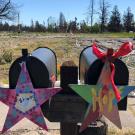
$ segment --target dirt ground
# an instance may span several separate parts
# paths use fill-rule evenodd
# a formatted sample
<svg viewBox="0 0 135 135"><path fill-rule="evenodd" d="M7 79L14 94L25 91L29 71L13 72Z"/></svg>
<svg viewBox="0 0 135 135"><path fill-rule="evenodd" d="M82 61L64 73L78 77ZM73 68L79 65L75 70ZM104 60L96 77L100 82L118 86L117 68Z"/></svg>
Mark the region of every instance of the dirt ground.
<svg viewBox="0 0 135 135"><path fill-rule="evenodd" d="M36 125L32 123L32 122L25 118L24 119L11 128L8 132L7 132L2 135L60 135L59 128L60 130L60 124L58 123L52 123L46 120L47 125L49 130L49 132L47 132L41 129ZM122 131L120 131L117 127L107 120L106 120L109 126L109 129L113 129L120 132L127 130L133 130L135 133L134 129L135 131L135 97L133 98L128 98L128 107L127 111L120 111L120 118L122 123L122 127L123 127ZM8 107L2 103L0 103L1 108L0 111L0 129L1 131L5 120L8 109ZM126 134L129 135L131 134Z"/></svg>

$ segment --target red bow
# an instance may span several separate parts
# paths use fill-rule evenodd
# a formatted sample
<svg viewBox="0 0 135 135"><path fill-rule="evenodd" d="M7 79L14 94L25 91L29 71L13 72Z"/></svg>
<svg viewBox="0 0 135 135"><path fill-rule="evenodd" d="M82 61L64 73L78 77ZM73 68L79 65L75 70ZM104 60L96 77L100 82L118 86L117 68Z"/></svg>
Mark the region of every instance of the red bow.
<svg viewBox="0 0 135 135"><path fill-rule="evenodd" d="M113 52L113 49L108 49L107 53L101 52L97 47L95 42L92 47L93 48L93 52L98 58L103 60L104 62L108 61L110 62L111 74L111 78L110 76L111 80L112 86L117 100L120 101L121 98L120 93L117 87L114 82L115 69L115 65L112 63L115 59L120 57L123 56L124 56L130 53L133 49L133 45L131 42L127 42L123 44L122 45L116 52Z"/></svg>

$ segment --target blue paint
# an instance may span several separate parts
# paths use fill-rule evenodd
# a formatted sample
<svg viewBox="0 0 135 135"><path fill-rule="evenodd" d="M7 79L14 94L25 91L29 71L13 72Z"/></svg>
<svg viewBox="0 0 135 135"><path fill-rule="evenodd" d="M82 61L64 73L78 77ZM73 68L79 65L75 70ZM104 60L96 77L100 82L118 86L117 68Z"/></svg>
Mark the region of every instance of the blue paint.
<svg viewBox="0 0 135 135"><path fill-rule="evenodd" d="M6 94L5 93L1 93L0 96L1 100L2 98L5 99L6 98Z"/></svg>
<svg viewBox="0 0 135 135"><path fill-rule="evenodd" d="M44 120L42 116L38 116L36 119L36 122L41 123L39 124L44 124Z"/></svg>
<svg viewBox="0 0 135 135"><path fill-rule="evenodd" d="M10 119L7 119L5 123L5 127L8 129L12 127L13 125L13 124Z"/></svg>
<svg viewBox="0 0 135 135"><path fill-rule="evenodd" d="M26 81L26 75L25 74L21 74L20 81L21 83L25 83Z"/></svg>
<svg viewBox="0 0 135 135"><path fill-rule="evenodd" d="M13 109L12 111L12 115L13 117L17 117L17 113L16 109Z"/></svg>

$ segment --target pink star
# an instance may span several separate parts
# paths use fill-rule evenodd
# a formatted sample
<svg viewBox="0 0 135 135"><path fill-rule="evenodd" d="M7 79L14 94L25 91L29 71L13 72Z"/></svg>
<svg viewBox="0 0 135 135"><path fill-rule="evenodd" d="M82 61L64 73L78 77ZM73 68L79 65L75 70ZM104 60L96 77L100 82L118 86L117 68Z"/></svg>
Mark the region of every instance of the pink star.
<svg viewBox="0 0 135 135"><path fill-rule="evenodd" d="M34 89L28 72L26 66L25 62L24 61L21 65L21 72L15 89L0 88L0 101L1 101L7 105L9 106L8 114L7 115L2 132L3 133L9 129L25 117L29 119L31 121L36 124L40 127L46 130L48 130L40 106L41 105L45 102L51 97L57 93L62 89L60 88L42 88Z"/></svg>

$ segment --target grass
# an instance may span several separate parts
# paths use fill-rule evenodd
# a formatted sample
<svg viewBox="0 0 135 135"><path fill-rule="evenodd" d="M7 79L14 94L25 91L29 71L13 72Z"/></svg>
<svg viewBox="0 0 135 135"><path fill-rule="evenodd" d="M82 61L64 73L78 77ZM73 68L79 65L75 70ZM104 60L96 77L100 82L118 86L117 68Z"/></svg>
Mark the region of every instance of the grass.
<svg viewBox="0 0 135 135"><path fill-rule="evenodd" d="M76 35L81 37L82 38L134 38L135 37L135 33L131 33L124 32L120 33L105 33L91 34L87 33L89 34L82 34L80 35L81 34L76 34Z"/></svg>
<svg viewBox="0 0 135 135"><path fill-rule="evenodd" d="M0 55L5 48L12 49L13 53L13 61L17 58L22 56L21 51L21 49L26 48L28 49L29 53L30 53L35 49L39 47L48 47L55 51L56 54L58 58L58 64L60 64L61 65L65 60L70 59L75 57L75 59L76 59L76 55L72 50L75 44L75 38L67 38L69 37L63 38L45 38L47 37L40 38L40 33L38 33L38 36L35 36L36 33L28 33L24 34L24 33L18 36L16 36L16 33L5 33L0 33L1 36L0 37L1 42L0 43ZM0 65L0 82L8 82L8 75L9 69L11 65L12 64L6 65L7 64L4 64ZM16 37L14 39L14 34L15 34ZM10 34L10 36L8 35ZM56 33L55 35L57 35ZM78 60L74 60L76 61Z"/></svg>
<svg viewBox="0 0 135 135"><path fill-rule="evenodd" d="M109 128L108 135L135 135L135 129L127 128L125 128L121 130L114 128Z"/></svg>
<svg viewBox="0 0 135 135"><path fill-rule="evenodd" d="M10 33L5 32L1 32L0 35L0 50L4 49L5 48L12 49L13 53L13 61L17 58L21 56L21 49L26 48L28 49L29 53L30 53L35 49L39 47L48 47L55 51L56 55L58 59L58 64L60 64L61 65L64 61L69 60L73 60L78 66L79 60L79 56L82 49L83 48L77 48L76 45L76 38L79 42L80 41L85 38L90 39L97 38L95 39L108 38L125 38L134 37L134 33L113 33L95 34L74 34L72 35L68 33L19 33L21 34L16 33L8 32ZM7 80L6 74L8 74L8 71L11 64L10 64L4 72L1 69L0 74L0 80L4 80L5 79ZM6 68L4 67L8 65L0 65L0 67ZM61 38L57 38L61 36L63 37ZM79 43L83 46L84 44ZM53 36L53 38L51 37L48 36ZM3 82L7 82L9 81L5 81Z"/></svg>

